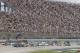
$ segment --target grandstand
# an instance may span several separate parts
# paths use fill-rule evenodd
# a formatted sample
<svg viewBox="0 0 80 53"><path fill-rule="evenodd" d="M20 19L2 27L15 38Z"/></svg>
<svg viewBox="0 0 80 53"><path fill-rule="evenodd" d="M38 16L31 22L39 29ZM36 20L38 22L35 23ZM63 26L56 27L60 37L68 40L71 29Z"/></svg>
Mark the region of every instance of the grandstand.
<svg viewBox="0 0 80 53"><path fill-rule="evenodd" d="M4 36L6 36L6 32L8 34L10 34L11 38L15 38L17 32L21 32L22 36L22 38L44 38L42 39L46 38L50 39L51 38L62 38L60 39L66 38L73 39L73 38L77 39L75 38L80 38L80 6L79 4L75 4L64 2L54 2L56 1L52 2L47 0L0 0L1 4L0 17L0 36L1 36L0 38L8 38ZM3 6L2 8L2 4L4 4ZM4 5L7 4L7 6Z"/></svg>

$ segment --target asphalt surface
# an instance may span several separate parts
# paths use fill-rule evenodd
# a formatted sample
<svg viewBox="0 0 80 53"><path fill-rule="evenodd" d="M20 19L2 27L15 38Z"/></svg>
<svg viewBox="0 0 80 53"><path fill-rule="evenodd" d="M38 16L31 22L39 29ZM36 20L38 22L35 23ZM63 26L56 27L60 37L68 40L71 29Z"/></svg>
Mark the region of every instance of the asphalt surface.
<svg viewBox="0 0 80 53"><path fill-rule="evenodd" d="M29 53L33 51L42 50L62 50L69 49L67 50L75 49L79 49L80 47L80 46L65 46L67 47L61 46L48 46L42 47L44 46L38 47L17 47L19 48L8 46L1 46L0 49L0 53Z"/></svg>

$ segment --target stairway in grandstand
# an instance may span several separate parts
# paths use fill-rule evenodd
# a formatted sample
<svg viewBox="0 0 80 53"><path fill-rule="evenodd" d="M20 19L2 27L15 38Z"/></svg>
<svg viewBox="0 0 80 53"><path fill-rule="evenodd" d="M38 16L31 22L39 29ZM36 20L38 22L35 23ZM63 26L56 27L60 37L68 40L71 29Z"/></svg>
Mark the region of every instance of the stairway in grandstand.
<svg viewBox="0 0 80 53"><path fill-rule="evenodd" d="M0 12L10 12L8 13L13 12L15 11L13 10L15 10L13 5L9 4L5 3L7 2L2 2L1 0L0 5Z"/></svg>

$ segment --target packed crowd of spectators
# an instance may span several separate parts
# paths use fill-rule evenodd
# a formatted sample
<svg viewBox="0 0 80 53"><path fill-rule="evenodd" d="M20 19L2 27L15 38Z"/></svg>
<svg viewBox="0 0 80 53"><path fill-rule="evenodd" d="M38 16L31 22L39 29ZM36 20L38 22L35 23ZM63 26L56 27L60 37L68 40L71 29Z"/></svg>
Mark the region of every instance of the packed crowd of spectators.
<svg viewBox="0 0 80 53"><path fill-rule="evenodd" d="M76 34L80 33L80 4L70 4L62 2L53 2L42 0L15 0L16 2L15 4L13 3L11 4L15 5L15 11L14 13L4 13L4 12L2 13L1 11L0 16L0 31L13 32L21 31L22 32L30 32L35 33L33 32L42 33L47 33L52 34L56 33L58 35L68 34L73 33L71 34L75 33L74 34L78 33Z"/></svg>

